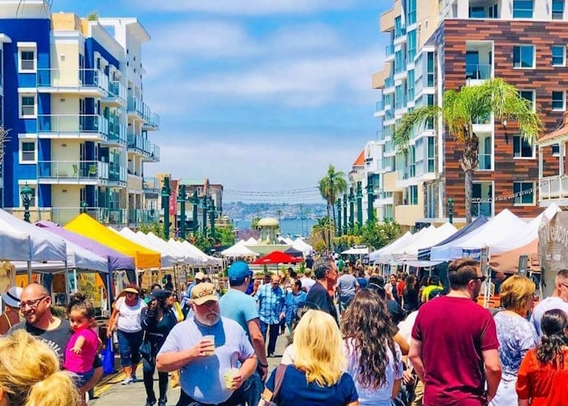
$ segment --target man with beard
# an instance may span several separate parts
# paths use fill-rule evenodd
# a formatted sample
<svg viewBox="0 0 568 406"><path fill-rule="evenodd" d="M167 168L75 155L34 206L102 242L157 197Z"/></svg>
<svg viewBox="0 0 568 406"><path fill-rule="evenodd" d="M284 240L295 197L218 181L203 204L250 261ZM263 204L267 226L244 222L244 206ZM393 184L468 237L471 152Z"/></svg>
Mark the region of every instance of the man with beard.
<svg viewBox="0 0 568 406"><path fill-rule="evenodd" d="M477 262L469 258L463 258L452 262L448 269L451 289L447 296L435 298L421 306L413 328L409 356L417 374L425 386L424 404L433 405L456 405L479 406L488 404L495 395L501 378L501 367L498 350L499 344L496 332L496 325L489 311L476 303L484 278Z"/></svg>
<svg viewBox="0 0 568 406"><path fill-rule="evenodd" d="M65 350L69 340L73 333L69 321L53 316L51 310L52 301L47 289L41 285L36 283L32 283L25 287L21 293L20 304L20 310L25 320L15 325L9 330L9 334L18 329L23 329L33 336L37 337L46 343L55 353L58 357L61 365L63 365ZM86 393L98 382L103 372L99 356L97 356L93 364L94 374L93 376L82 389Z"/></svg>
<svg viewBox="0 0 568 406"><path fill-rule="evenodd" d="M237 390L255 371L257 364L255 352L242 327L236 321L220 316L219 299L212 283L201 283L193 288L191 296L192 317L174 327L168 336L157 357L157 369L162 372L169 372L180 369L181 396L177 406L185 406L197 403L212 404L226 406L234 406L243 404L243 400Z"/></svg>

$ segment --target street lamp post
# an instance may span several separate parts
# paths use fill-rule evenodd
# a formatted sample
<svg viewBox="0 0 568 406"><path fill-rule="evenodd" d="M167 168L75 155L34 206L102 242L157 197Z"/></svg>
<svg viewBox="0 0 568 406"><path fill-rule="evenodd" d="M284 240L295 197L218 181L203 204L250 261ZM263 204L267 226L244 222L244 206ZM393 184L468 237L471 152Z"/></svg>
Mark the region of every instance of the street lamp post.
<svg viewBox="0 0 568 406"><path fill-rule="evenodd" d="M357 222L359 227L362 227L363 223L363 208L362 201L363 197L362 190L362 182L358 181L360 182L357 182L356 194L357 214Z"/></svg>
<svg viewBox="0 0 568 406"><path fill-rule="evenodd" d="M208 198L205 194L202 199L202 226L203 234L206 238L208 229L207 225L207 221L208 203Z"/></svg>
<svg viewBox="0 0 568 406"><path fill-rule="evenodd" d="M213 197L210 197L209 213L210 215L210 227L211 225L210 233L211 237L215 238L215 226L216 208Z"/></svg>
<svg viewBox="0 0 568 406"><path fill-rule="evenodd" d="M369 176L367 182L367 221L370 222L374 221L375 217L374 208L373 209L375 197L374 192L374 184L372 180L372 177Z"/></svg>
<svg viewBox="0 0 568 406"><path fill-rule="evenodd" d="M24 208L24 221L30 223L30 214L29 210L32 197L33 197L34 191L30 188L28 184L26 183L24 187L22 189L20 193L22 201Z"/></svg>
<svg viewBox="0 0 568 406"><path fill-rule="evenodd" d="M194 191L191 198L190 197L190 202L193 206L192 225L193 229L192 230L194 237L198 229L198 208L199 200L197 192L197 190L194 190Z"/></svg>
<svg viewBox="0 0 568 406"><path fill-rule="evenodd" d="M348 216L347 212L348 202L348 198L347 193L344 193L343 198L343 233L344 235L348 235Z"/></svg>
<svg viewBox="0 0 568 406"><path fill-rule="evenodd" d="M183 183L179 188L179 194L178 192L177 202L180 203L180 232L181 238L185 240L186 236L186 187Z"/></svg>
<svg viewBox="0 0 568 406"><path fill-rule="evenodd" d="M449 197L447 202L448 206L448 215L449 223L452 224L453 224L454 206L454 199L451 197Z"/></svg>
<svg viewBox="0 0 568 406"><path fill-rule="evenodd" d="M169 240L170 234L170 230L169 207L169 199L171 193L169 183L169 177L164 177L163 182L163 186L161 192L162 203L163 213L164 211L163 226L164 238L166 241Z"/></svg>
<svg viewBox="0 0 568 406"><path fill-rule="evenodd" d="M349 228L351 232L353 232L355 219L354 218L354 211L355 197L353 187L350 187L349 200Z"/></svg>
<svg viewBox="0 0 568 406"><path fill-rule="evenodd" d="M336 202L337 208L337 217L336 232L336 236L341 237L342 235L342 212L341 197L339 197Z"/></svg>
<svg viewBox="0 0 568 406"><path fill-rule="evenodd" d="M80 206L81 206L80 212L84 214L88 213L87 212L88 204L86 201L82 201Z"/></svg>

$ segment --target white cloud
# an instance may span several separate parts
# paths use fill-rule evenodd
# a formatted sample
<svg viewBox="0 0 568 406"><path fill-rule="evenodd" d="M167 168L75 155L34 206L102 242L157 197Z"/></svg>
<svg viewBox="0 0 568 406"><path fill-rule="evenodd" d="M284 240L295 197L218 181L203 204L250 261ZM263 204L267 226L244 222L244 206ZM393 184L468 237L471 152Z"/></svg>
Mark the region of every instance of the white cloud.
<svg viewBox="0 0 568 406"><path fill-rule="evenodd" d="M308 134L301 135L280 133L263 139L250 140L243 134L235 134L235 139L230 143L222 142L210 134L202 134L194 136L201 142L186 142L182 145L161 145L161 163L154 165L148 165L146 171L159 172L170 172L174 178L188 178L195 179L208 178L213 182L223 184L227 189L249 191L263 191L300 189L314 187L319 179L324 176L329 164L334 164L338 170L348 170L342 167L346 163L351 163L358 152L359 143L346 139L335 142L321 142L321 138ZM287 199L299 198L292 196Z"/></svg>
<svg viewBox="0 0 568 406"><path fill-rule="evenodd" d="M291 14L299 14L310 13L323 10L342 10L352 6L359 0L200 0L163 0L159 1L137 0L131 0L132 4L147 10L164 11L186 11L216 14L241 15L257 15L278 14L282 13Z"/></svg>

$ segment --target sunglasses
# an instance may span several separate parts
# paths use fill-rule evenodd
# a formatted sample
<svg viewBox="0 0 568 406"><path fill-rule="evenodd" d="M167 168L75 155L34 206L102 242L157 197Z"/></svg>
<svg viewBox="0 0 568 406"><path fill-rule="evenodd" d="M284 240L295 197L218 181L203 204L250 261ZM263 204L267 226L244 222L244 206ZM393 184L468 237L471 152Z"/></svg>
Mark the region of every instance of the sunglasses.
<svg viewBox="0 0 568 406"><path fill-rule="evenodd" d="M20 306L19 306L21 310L25 310L27 306L28 307L34 309L38 307L39 303L44 299L48 297L49 296L43 296L37 299L31 300L24 302L20 302Z"/></svg>
<svg viewBox="0 0 568 406"><path fill-rule="evenodd" d="M473 280L479 280L481 282L485 282L487 278L485 277L487 276L479 276L481 277L477 277L470 279Z"/></svg>

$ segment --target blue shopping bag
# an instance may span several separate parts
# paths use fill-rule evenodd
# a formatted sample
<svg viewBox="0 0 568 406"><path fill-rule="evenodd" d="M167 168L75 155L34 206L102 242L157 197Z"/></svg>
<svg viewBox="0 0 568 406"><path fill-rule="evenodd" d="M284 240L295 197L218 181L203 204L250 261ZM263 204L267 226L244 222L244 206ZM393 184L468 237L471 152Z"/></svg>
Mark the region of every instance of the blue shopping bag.
<svg viewBox="0 0 568 406"><path fill-rule="evenodd" d="M102 350L101 354L101 358L103 370L105 374L110 374L114 373L114 355L112 337L107 339L106 347Z"/></svg>

